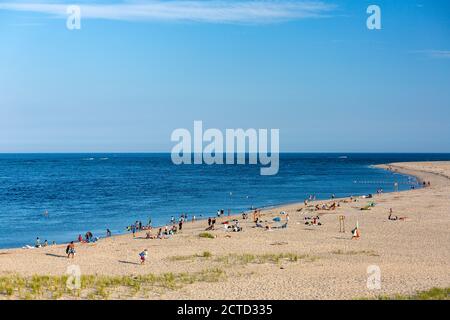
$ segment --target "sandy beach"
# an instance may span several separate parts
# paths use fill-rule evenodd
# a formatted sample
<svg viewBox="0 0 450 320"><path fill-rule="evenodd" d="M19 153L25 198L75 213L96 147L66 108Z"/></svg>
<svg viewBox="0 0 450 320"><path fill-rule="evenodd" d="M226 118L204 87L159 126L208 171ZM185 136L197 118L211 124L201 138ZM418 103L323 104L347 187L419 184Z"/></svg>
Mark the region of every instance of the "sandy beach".
<svg viewBox="0 0 450 320"><path fill-rule="evenodd" d="M138 233L136 239L130 234L111 237L92 244L76 244L77 253L74 259L66 259L65 244L36 249L16 249L0 250L0 276L7 277L18 275L25 277L36 275L63 276L69 265L78 265L83 275L132 276L167 273L201 274L207 270L220 270L220 276L209 282L200 277L175 288L162 287L131 293L119 287L109 293L109 298L138 299L347 299L372 298L384 295L409 294L434 287L450 287L450 162L393 163L379 167L418 177L421 181L430 182L431 186L421 189L376 195L371 199L358 198L354 201L344 199L310 202L307 207L302 203L289 205L262 211L262 220L269 222L278 215L283 221L286 215L279 215L283 211L290 215L288 228L267 230L256 228L251 216L245 221L240 215L236 216L243 228L243 232L225 232L220 222L231 218L225 217L219 219L215 230L210 232L215 238L200 238L199 234L208 226L206 221L186 222L182 232L167 239L145 239L145 232ZM367 268L372 265L379 266L381 273L381 289L371 290L367 288ZM314 210L315 204L339 202L340 206L333 210ZM321 226L305 226L305 217L310 217L320 215ZM140 265L138 254L146 247L150 253L146 265ZM360 239L352 240L350 231L358 224L361 234ZM339 232L339 218L342 214L345 218L345 233ZM396 216L403 219L395 221L388 220L390 207ZM0 293L0 299L17 298L15 293L9 296ZM368 210L360 210L371 202L376 204Z"/></svg>

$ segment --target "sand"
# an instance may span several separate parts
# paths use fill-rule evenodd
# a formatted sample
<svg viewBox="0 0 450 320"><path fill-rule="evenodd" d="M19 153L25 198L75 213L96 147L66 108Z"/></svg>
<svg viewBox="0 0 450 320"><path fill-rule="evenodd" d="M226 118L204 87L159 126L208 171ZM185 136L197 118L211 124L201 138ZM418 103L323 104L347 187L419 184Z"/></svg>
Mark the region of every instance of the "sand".
<svg viewBox="0 0 450 320"><path fill-rule="evenodd" d="M302 203L263 211L263 219L269 221L283 210L290 215L289 228L269 231L259 228L254 228L251 219L244 221L237 215L245 231L237 233L224 231L219 224L217 230L211 232L216 238L212 239L198 238L208 224L204 221L186 223L181 234L162 240L145 239L145 232L139 233L134 240L131 234L103 239L94 244L76 244L77 254L74 260L68 260L65 255L65 244L37 249L16 249L0 250L0 275L18 274L24 276L39 275L62 275L66 273L67 266L73 264L79 265L83 274L116 275L159 274L165 272L193 272L214 268L221 268L227 274L221 281L211 283L196 282L175 290L164 290L146 297L152 299L339 299L372 298L380 295L409 294L434 287L450 287L450 162L392 163L381 167L416 176L423 181L431 181L431 187L401 192L377 195L372 199L357 198L356 202L341 203L340 207L333 211L296 211L306 206ZM290 253L306 257L293 262L285 261L278 263L226 263L222 258L230 254L248 254L259 255ZM381 273L381 289L371 290L367 288L367 268L372 265L379 266ZM322 226L306 226L303 218L317 214L321 216ZM145 248L149 249L149 259L147 265L139 265L139 253ZM352 241L350 231L358 221L362 238ZM212 257L176 259L176 257L200 254L205 251L211 252ZM390 207L397 216L408 218L403 221L391 221L387 219ZM339 215L345 215L346 233L339 233ZM359 210L372 200L377 204L369 211Z"/></svg>

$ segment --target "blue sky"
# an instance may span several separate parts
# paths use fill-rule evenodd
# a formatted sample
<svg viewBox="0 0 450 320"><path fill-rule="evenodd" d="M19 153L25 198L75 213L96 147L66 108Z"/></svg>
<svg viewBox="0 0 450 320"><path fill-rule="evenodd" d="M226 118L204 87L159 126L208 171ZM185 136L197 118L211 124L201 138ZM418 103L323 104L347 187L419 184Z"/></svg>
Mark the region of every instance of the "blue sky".
<svg viewBox="0 0 450 320"><path fill-rule="evenodd" d="M82 11L81 30L69 31L66 27L65 6L74 2L56 1L0 1L0 152L169 152L173 145L169 136L176 128L192 128L194 120L202 120L206 128L280 128L281 152L450 152L450 2L444 0L372 1L232 1L223 2L199 0L195 1L125 1L80 2ZM366 29L367 7L371 4L379 5L382 12L382 31Z"/></svg>

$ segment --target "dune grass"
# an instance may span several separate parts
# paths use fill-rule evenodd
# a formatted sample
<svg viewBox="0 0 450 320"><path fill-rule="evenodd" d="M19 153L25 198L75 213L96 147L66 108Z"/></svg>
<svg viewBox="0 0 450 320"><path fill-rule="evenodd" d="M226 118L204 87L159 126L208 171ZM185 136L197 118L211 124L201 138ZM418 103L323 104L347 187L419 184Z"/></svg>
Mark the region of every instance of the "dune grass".
<svg viewBox="0 0 450 320"><path fill-rule="evenodd" d="M264 263L278 264L282 262L292 262L292 263L307 259L311 261L315 259L307 255L301 255L293 253L287 253L271 254L260 254L259 255L253 254L231 254L219 257L216 258L216 261L221 262L227 264L239 264L243 265L248 264L266 264Z"/></svg>
<svg viewBox="0 0 450 320"><path fill-rule="evenodd" d="M167 259L170 261L191 261L196 259L197 258L201 258L210 259L208 258L212 257L212 253L208 251L205 251L199 254L190 255L172 256Z"/></svg>
<svg viewBox="0 0 450 320"><path fill-rule="evenodd" d="M70 290L66 284L69 276L41 276L24 277L17 275L4 276L0 277L0 299L10 298L17 299L57 299L61 298L98 299L108 299L117 291L133 296L139 293L144 293L151 289L175 290L179 289L186 285L198 282L217 282L227 277L221 269L209 269L203 271L191 273L165 273L156 275L152 274L132 276L109 276L87 275L81 276L81 285L80 289Z"/></svg>
<svg viewBox="0 0 450 320"><path fill-rule="evenodd" d="M260 264L269 263L274 264L278 264L282 262L297 262L301 260L305 260L311 262L316 260L316 257L312 257L308 255L304 255L293 253L284 253L274 254L270 253L264 254L251 254L247 253L241 254L231 254L219 256L213 256L210 252L206 251L200 254L184 256L174 256L167 258L171 261L193 261L197 259L211 259L209 261L223 264L232 265Z"/></svg>
<svg viewBox="0 0 450 320"><path fill-rule="evenodd" d="M199 234L199 237L202 238L214 239L215 237L215 236L208 232L203 232Z"/></svg>
<svg viewBox="0 0 450 320"><path fill-rule="evenodd" d="M362 255L375 256L379 256L379 254L372 250L367 250L355 251L351 250L349 251L345 251L340 249L338 250L333 251L330 253L337 255Z"/></svg>
<svg viewBox="0 0 450 320"><path fill-rule="evenodd" d="M414 294L410 295L401 295L399 294L391 296L379 296L375 299L382 300L450 300L450 287L444 288L436 288L436 287L429 290L424 291L420 291Z"/></svg>

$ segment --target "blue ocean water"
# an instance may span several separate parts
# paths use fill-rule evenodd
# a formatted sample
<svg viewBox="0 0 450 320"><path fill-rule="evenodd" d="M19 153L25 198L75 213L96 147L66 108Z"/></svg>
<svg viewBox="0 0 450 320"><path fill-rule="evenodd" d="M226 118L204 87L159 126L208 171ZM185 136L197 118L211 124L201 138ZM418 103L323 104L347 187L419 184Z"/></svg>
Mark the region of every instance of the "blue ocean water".
<svg viewBox="0 0 450 320"><path fill-rule="evenodd" d="M0 248L19 247L33 243L37 236L44 240L60 243L74 239L89 230L96 236L104 236L107 227L115 234L125 232L125 227L140 219L145 223L151 218L154 226L167 223L172 215L177 217L184 213L204 218L215 214L219 208L238 212L254 207L272 206L284 203L302 201L313 193L318 199L329 198L333 193L338 197L375 193L378 188L383 188L385 192L393 191L393 182L398 182L401 190L409 189L416 181L410 177L373 168L373 164L407 161L450 160L450 154L284 154L280 155L280 170L277 176L260 176L259 165L173 165L169 154L0 154Z"/></svg>

